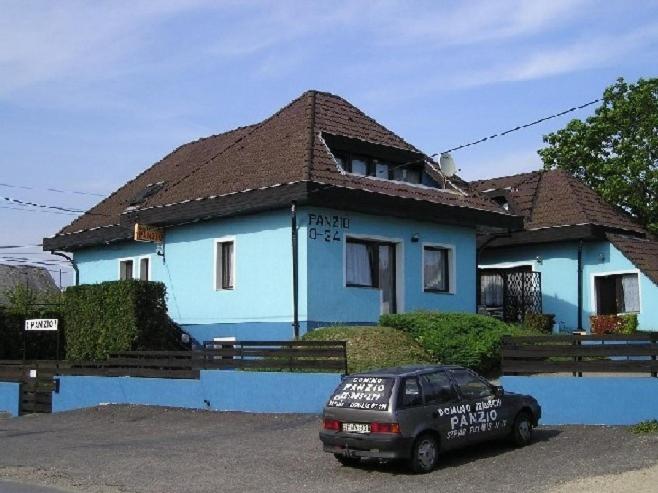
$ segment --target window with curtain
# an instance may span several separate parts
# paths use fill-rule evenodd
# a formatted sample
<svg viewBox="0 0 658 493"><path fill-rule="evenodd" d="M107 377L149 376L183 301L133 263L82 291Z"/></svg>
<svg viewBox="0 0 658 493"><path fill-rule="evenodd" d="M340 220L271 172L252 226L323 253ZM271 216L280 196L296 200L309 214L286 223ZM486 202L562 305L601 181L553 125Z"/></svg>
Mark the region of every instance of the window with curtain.
<svg viewBox="0 0 658 493"><path fill-rule="evenodd" d="M230 290L234 288L234 241L221 241L216 243L216 276L215 285L217 290Z"/></svg>
<svg viewBox="0 0 658 493"><path fill-rule="evenodd" d="M376 244L372 242L352 240L348 240L346 244L346 282L347 286L369 287L378 287L378 282L377 267L378 261Z"/></svg>
<svg viewBox="0 0 658 493"><path fill-rule="evenodd" d="M432 292L450 292L449 266L449 260L450 250L442 247L424 246L423 252L424 290Z"/></svg>
<svg viewBox="0 0 658 493"><path fill-rule="evenodd" d="M629 274L618 274L606 276L597 276L595 283L597 302L597 315L604 315L626 313L640 313L640 302L639 281L637 273Z"/></svg>
<svg viewBox="0 0 658 493"><path fill-rule="evenodd" d="M129 260L124 260L120 261L119 268L120 280L128 280L133 279L133 259Z"/></svg>

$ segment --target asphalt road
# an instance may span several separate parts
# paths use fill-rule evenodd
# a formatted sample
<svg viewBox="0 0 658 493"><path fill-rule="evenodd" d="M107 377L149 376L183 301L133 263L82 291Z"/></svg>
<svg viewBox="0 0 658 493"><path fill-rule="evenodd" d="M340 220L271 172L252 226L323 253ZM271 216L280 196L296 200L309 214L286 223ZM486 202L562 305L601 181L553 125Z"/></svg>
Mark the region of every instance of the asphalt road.
<svg viewBox="0 0 658 493"><path fill-rule="evenodd" d="M649 467L658 463L658 435L636 436L623 427L553 427L536 429L536 441L524 449L514 449L502 443L487 444L443 456L439 470L427 475L413 476L400 466L370 464L357 468L341 467L333 457L322 452L317 437L319 417L306 415L272 415L237 413L220 413L134 406L107 406L83 411L0 420L0 478L89 493L142 492L174 493L181 492L359 492L363 491L402 492L431 490L469 492L546 491L567 481Z"/></svg>

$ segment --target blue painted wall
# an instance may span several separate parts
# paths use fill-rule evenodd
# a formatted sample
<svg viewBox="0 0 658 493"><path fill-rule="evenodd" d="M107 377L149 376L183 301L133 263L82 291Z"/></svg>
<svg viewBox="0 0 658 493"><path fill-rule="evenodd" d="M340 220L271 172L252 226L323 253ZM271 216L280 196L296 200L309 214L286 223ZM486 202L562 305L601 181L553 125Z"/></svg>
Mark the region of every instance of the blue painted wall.
<svg viewBox="0 0 658 493"><path fill-rule="evenodd" d="M182 325L199 341L213 337L236 336L244 339L262 338L289 339L292 335L292 264L290 218L289 211L282 210L259 214L200 223L170 229L166 231L165 260L155 254L155 244L127 242L74 252L78 263L81 283L93 283L119 279L119 258L135 258L134 275L138 275L138 256L151 255L151 280L164 282L167 288L169 314L176 322ZM235 288L231 290L214 290L214 239L234 236L235 246ZM299 241L299 276L301 288L299 294L299 316L302 321L307 320L306 281L306 241ZM306 238L302 227L299 235Z"/></svg>
<svg viewBox="0 0 658 493"><path fill-rule="evenodd" d="M155 244L125 242L75 252L81 283L94 283L119 279L119 259L134 259L134 276L139 276L139 257L150 256L150 279L164 282L167 288L169 315L199 342L217 337L236 337L240 339L288 339L292 337L292 265L290 215L288 209L193 224L166 230L165 259L155 254ZM341 323L377 323L381 309L379 289L345 287L344 272L345 239L349 234L392 240L398 243L399 261L399 311L422 309L475 312L475 232L473 228L448 226L316 208L300 208L298 213L299 235L299 314L301 333L319 326ZM424 293L422 287L422 243L439 243L454 247L451 293ZM235 288L231 290L214 290L214 239L225 237L235 238ZM419 243L411 242L411 236L419 235ZM318 216L328 220L318 225Z"/></svg>
<svg viewBox="0 0 658 493"><path fill-rule="evenodd" d="M542 408L541 424L550 425L576 424L599 425L631 425L645 420L658 419L658 379L647 377L619 378L615 377L605 378L597 377L587 378L534 376L530 377L505 376L500 379L505 390L531 395L537 399Z"/></svg>
<svg viewBox="0 0 658 493"><path fill-rule="evenodd" d="M302 208L300 212L300 221L306 225L308 260L308 313L310 322L337 323L376 323L381 313L380 291L372 288L346 287L344 270L345 240L349 235L396 242L400 263L398 273L398 311L409 311L421 309L461 312L474 312L476 308L475 275L475 231L471 228L450 226L318 208ZM422 253L423 243L434 243L454 246L453 293L431 293L422 291ZM411 237L416 234L420 237L418 242L412 242ZM335 218L339 217L337 228Z"/></svg>
<svg viewBox="0 0 658 493"><path fill-rule="evenodd" d="M229 411L285 413L320 413L330 395L340 382L341 375L324 373L254 372L203 370L199 380L122 377L95 377L73 376L60 377L60 392L53 394L53 413L105 404L137 404Z"/></svg>
<svg viewBox="0 0 658 493"><path fill-rule="evenodd" d="M567 328L572 329L577 327L577 257L578 245L575 241L561 243L512 248L485 250L481 255L480 266L507 266L511 264L524 263L532 265L533 269L542 273L543 313L556 314L556 321L562 321ZM609 242L589 242L584 244L583 253L583 327L590 328L589 316L595 314L594 283L594 274L629 272L638 272L640 281L641 310L638 319L641 330L658 330L658 287L645 275L640 272L628 259Z"/></svg>
<svg viewBox="0 0 658 493"><path fill-rule="evenodd" d="M19 412L20 390L20 383L0 382L0 412L6 412L13 416L18 416Z"/></svg>

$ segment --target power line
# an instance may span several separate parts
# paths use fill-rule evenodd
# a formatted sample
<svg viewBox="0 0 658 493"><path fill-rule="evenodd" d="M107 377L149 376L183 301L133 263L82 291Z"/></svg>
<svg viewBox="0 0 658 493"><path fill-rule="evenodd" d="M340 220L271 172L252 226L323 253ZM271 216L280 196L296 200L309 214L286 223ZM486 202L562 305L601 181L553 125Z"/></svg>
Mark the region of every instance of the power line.
<svg viewBox="0 0 658 493"><path fill-rule="evenodd" d="M102 197L106 195L98 193L71 190L51 188L43 188L35 187L24 185L20 185L5 183L0 183L0 187L4 187L17 189L32 190L42 190L50 192L65 193Z"/></svg>
<svg viewBox="0 0 658 493"><path fill-rule="evenodd" d="M16 207L4 206L0 206L1 209L7 209L19 211L24 212L32 212L45 213L61 215L73 216L77 216L79 214L73 213L59 212L55 211L36 209L31 209Z"/></svg>
<svg viewBox="0 0 658 493"><path fill-rule="evenodd" d="M475 145L482 143L486 141L518 131L522 129L530 127L551 119L553 119L592 105L601 101L601 97L578 106L572 107L568 109L552 115L538 119L529 123L523 125L519 125L515 127L480 139L469 143L467 143L444 151L440 154L451 152ZM431 155L433 157L438 155L441 153L436 153Z"/></svg>
<svg viewBox="0 0 658 493"><path fill-rule="evenodd" d="M10 197L0 196L0 200L4 200L11 203L15 203L20 205L48 209L52 209L65 212L84 213L84 210L71 209L66 207L50 205L46 205L32 202L28 202L17 199ZM93 215L108 216L107 214L103 214L87 212L87 214Z"/></svg>
<svg viewBox="0 0 658 493"><path fill-rule="evenodd" d="M0 249L6 249L23 248L27 248L40 247L44 245L40 244L34 244L32 245L0 245Z"/></svg>

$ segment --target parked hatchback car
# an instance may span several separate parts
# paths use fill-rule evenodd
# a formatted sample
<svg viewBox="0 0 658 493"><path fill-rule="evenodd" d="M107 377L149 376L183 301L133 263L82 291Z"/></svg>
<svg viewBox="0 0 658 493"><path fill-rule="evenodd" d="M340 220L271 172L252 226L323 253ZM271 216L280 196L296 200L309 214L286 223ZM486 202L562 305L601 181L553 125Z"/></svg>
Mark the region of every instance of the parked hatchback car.
<svg viewBox="0 0 658 493"><path fill-rule="evenodd" d="M354 465L363 458L406 459L413 471L420 473L429 472L437 466L439 452L446 451L489 440L508 437L519 447L531 442L533 427L537 426L541 415L541 407L533 397L507 392L464 367L440 365L389 368L345 377L330 398L324 409L320 437L325 452L333 453L343 465Z"/></svg>

